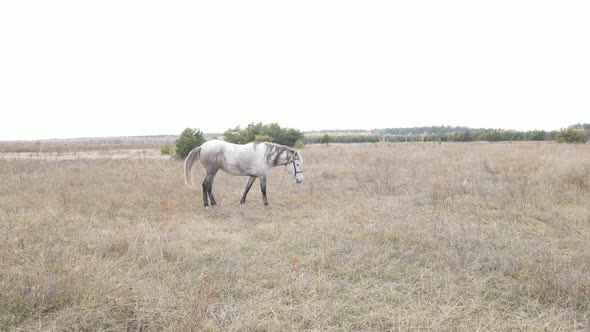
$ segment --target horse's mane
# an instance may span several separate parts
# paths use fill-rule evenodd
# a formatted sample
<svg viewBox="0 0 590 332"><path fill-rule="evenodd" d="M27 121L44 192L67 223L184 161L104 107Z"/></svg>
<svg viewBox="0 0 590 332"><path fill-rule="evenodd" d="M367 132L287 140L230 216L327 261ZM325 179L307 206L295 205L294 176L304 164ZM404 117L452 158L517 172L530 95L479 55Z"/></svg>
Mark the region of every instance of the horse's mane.
<svg viewBox="0 0 590 332"><path fill-rule="evenodd" d="M266 159L270 161L273 165L277 165L280 156L283 152L287 152L290 160L298 151L287 146L269 142L255 142L254 141L255 145L260 144L264 144L265 148L265 152L264 155Z"/></svg>

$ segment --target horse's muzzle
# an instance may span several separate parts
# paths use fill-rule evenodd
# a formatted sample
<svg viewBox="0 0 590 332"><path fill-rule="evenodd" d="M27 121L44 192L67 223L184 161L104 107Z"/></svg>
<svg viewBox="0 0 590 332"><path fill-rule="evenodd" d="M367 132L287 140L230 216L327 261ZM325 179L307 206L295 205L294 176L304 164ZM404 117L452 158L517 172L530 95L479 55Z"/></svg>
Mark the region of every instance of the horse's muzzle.
<svg viewBox="0 0 590 332"><path fill-rule="evenodd" d="M295 174L294 181L298 184L302 183L304 178L303 179L303 175L302 172L300 172Z"/></svg>

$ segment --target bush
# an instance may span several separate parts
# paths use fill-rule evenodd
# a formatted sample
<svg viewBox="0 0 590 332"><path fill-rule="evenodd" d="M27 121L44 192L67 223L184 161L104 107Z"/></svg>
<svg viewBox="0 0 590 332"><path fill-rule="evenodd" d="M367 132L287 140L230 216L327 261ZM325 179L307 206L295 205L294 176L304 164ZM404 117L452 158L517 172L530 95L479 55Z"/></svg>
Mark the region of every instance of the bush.
<svg viewBox="0 0 590 332"><path fill-rule="evenodd" d="M576 130L576 129L571 128L566 130L562 130L557 134L556 138L558 143L586 143L588 139L583 131Z"/></svg>
<svg viewBox="0 0 590 332"><path fill-rule="evenodd" d="M176 141L176 156L182 159L186 157L190 152L190 151L204 143L206 141L204 137L202 132L198 129L186 128L181 134L179 138Z"/></svg>
<svg viewBox="0 0 590 332"><path fill-rule="evenodd" d="M223 135L225 141L230 142L236 144L245 144L250 142L254 140L255 136L252 137L252 140L248 140L251 138L238 126L234 128L226 130Z"/></svg>
<svg viewBox="0 0 590 332"><path fill-rule="evenodd" d="M173 155L174 153L174 149L172 145L168 142L162 146L161 149L161 153L164 155Z"/></svg>
<svg viewBox="0 0 590 332"><path fill-rule="evenodd" d="M296 149L302 149L304 148L304 144L303 140L300 139L296 141L294 147Z"/></svg>
<svg viewBox="0 0 590 332"><path fill-rule="evenodd" d="M224 139L225 141L237 144L245 144L257 140L271 141L280 144L293 147L297 140L302 140L304 137L302 132L296 129L282 128L277 123L268 124L256 123L258 124L251 123L246 128L242 129L238 126L234 128L226 130L224 133Z"/></svg>
<svg viewBox="0 0 590 332"><path fill-rule="evenodd" d="M264 142L272 142L274 141L273 137L272 137L268 135L255 135L255 141Z"/></svg>

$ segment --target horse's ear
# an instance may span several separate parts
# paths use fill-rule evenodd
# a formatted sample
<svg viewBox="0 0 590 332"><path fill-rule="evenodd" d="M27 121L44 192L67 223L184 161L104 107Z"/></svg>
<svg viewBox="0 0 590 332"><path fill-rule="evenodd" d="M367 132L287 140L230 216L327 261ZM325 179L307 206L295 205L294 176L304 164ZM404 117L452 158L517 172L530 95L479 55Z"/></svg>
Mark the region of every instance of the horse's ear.
<svg viewBox="0 0 590 332"><path fill-rule="evenodd" d="M296 154L299 161L300 160L302 163L303 161L303 159L300 153L298 153L300 152L296 150Z"/></svg>

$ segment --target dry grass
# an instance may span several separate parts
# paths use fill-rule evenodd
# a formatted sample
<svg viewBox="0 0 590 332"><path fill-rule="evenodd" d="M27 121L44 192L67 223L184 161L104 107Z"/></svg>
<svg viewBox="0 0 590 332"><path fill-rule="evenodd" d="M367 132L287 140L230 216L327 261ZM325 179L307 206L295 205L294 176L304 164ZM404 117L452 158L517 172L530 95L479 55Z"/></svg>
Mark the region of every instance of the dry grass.
<svg viewBox="0 0 590 332"><path fill-rule="evenodd" d="M130 143L131 144L122 144L80 145L40 145L32 143L22 143L0 142L0 153L11 153L15 154L17 153L35 155L41 155L49 153L56 154L65 154L77 152L100 151L123 150L152 149L159 149L162 145L154 144L148 144L142 145Z"/></svg>
<svg viewBox="0 0 590 332"><path fill-rule="evenodd" d="M543 143L398 144L310 146L304 149L306 180L300 187L283 178L283 169L275 169L269 180L269 197L273 209L263 208L257 186L251 191L247 205L241 208L237 202L246 179L220 174L213 185L220 208L202 209L200 186L184 187L181 160L129 158L123 159L26 160L0 159L0 329L20 331L38 330L135 331L330 330L586 330L590 322L590 145L562 145ZM203 171L196 166L195 180L202 178Z"/></svg>
<svg viewBox="0 0 590 332"><path fill-rule="evenodd" d="M0 141L0 153L27 153L31 154L44 153L57 153L55 154L78 152L98 151L121 150L148 149L158 149L163 145L167 143L173 143L177 137L173 135L164 135L160 136L143 136L121 137L106 137L59 139L49 139L33 141Z"/></svg>
<svg viewBox="0 0 590 332"><path fill-rule="evenodd" d="M135 146L124 147L118 146L107 149L96 149L91 146L86 150L80 151L76 150L84 147L77 147L71 150L38 152L28 152L20 151L16 152L0 151L0 160L30 160L53 161L75 160L98 159L169 159L170 156L163 155L158 148L150 148Z"/></svg>

